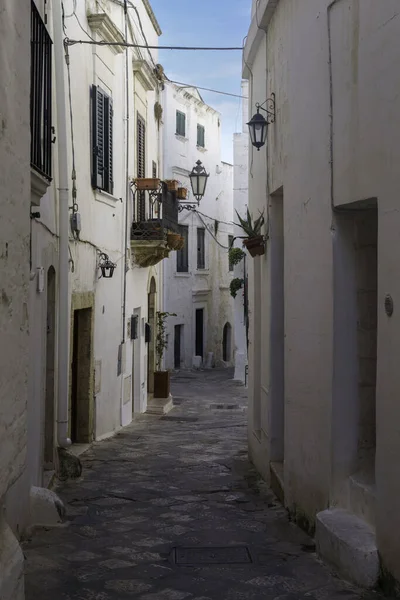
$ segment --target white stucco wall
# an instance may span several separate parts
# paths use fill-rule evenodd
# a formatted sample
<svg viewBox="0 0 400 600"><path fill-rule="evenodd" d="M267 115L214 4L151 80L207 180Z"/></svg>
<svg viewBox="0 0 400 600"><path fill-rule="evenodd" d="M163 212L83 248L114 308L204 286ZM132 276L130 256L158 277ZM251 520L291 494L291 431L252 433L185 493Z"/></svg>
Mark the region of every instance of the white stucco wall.
<svg viewBox="0 0 400 600"><path fill-rule="evenodd" d="M0 359L0 578L0 597L6 600L23 600L23 556L18 544L8 525L4 507L8 490L23 474L25 466L28 364L29 358L29 316L28 312L30 208L30 134L29 126L30 36L30 3L25 0L5 0L0 9L0 169L1 186L0 213L0 324L1 336Z"/></svg>
<svg viewBox="0 0 400 600"><path fill-rule="evenodd" d="M109 47L73 46L70 50L71 64L72 98L77 174L78 202L82 225L80 240L69 240L75 270L70 276L72 294L94 292L94 359L98 373L95 402L95 438L101 439L132 420L133 412L145 412L147 399L147 351L141 319L147 320L147 296L151 273L159 283L159 266L151 270L133 266L130 259L130 229L132 214L131 195L128 196L128 222L126 305L125 323L122 319L125 239L126 180L136 178L136 112L139 111L147 126L146 150L147 172L151 171L152 160L158 163L158 137L154 114L156 91L144 87L143 82L133 71L132 59L143 59L152 67L148 53L143 52L139 55L130 49L128 60L129 82L125 81L125 51L115 51ZM95 190L91 187L90 100L90 88L92 84L100 85L113 99L114 190L112 195ZM86 13L105 11L120 32L124 31L123 9L114 3L103 0L99 5L93 2L82 3L77 6L77 14L80 21L93 37L100 39L99 33L90 28ZM139 2L137 6L149 45L157 44L158 34L143 3ZM99 277L98 262L98 250L106 252L117 265L113 278L108 280ZM129 319L133 313L140 314L140 337L135 343L136 359L132 355L134 342L127 338ZM126 174L126 84L129 90L129 170ZM74 18L66 20L68 38L81 39L83 34ZM129 37L133 31L134 39L142 41L136 13L129 10L130 20ZM125 339L121 375L117 374L118 348ZM132 371L134 367L135 399L132 390ZM157 52L153 51L153 60L157 62Z"/></svg>
<svg viewBox="0 0 400 600"><path fill-rule="evenodd" d="M232 275L229 271L228 256L228 235L232 235L233 203L233 166L221 161L220 142L220 115L202 101L197 91L192 88L179 88L173 84L166 82L163 98L164 117L163 140L164 179L176 179L189 190L188 200L196 203L191 194L191 188L188 176L197 160L201 160L206 170L210 174L205 194L198 209L202 215L185 210L180 213L178 222L189 227L189 268L187 273L176 273L176 252L172 252L169 259L164 262L165 310L179 315L168 319L169 346L166 352L166 368L174 368L174 325L183 325L182 367L191 368L195 352L195 309L204 309L204 360L212 352L214 364L221 364L223 329L226 322L231 325L233 335L233 303L229 291L229 284ZM197 227L205 227L205 269L197 270ZM176 135L176 110L186 113L186 134L185 138ZM205 149L197 147L197 123L205 126ZM220 221L215 232L215 220ZM232 336L232 353L230 363L233 359L233 340Z"/></svg>
<svg viewBox="0 0 400 600"><path fill-rule="evenodd" d="M340 353L349 353L345 325L337 309L346 300L339 294L346 291L343 257L345 228L340 218L334 218L332 208L372 199L377 200L378 228L378 346L376 400L376 441L375 482L368 481L372 495L376 492L376 509L367 509L363 517L376 523L378 548L385 568L400 580L397 506L400 489L394 468L399 452L398 411L394 392L399 386L396 362L399 352L397 316L386 317L383 306L385 294L390 293L395 302L399 294L397 279L397 224L396 193L398 186L398 126L396 98L400 89L400 79L390 67L398 62L400 54L398 4L393 0L378 5L373 1L339 0L335 3L312 1L300 4L289 0L261 0L258 6L259 25L267 29L267 37L253 19L244 58L252 70L251 106L276 93L277 122L269 127L267 146L250 156L249 198L251 207L269 206L271 229L267 257L253 264L253 298L262 302L262 315L253 300L252 310L250 372L250 450L259 469L269 478L269 461L284 461L285 502L298 518L312 524L316 513L334 502L356 512L360 509L347 488L346 477L352 475L352 445L357 432L348 407L356 400L349 393L349 381L357 376L357 358L348 354L346 377L339 380ZM274 442L282 433L271 415L282 410L283 392L276 396L276 381L282 365L276 364L276 346L271 346L258 364L256 355L262 346L256 332L263 320L273 323L282 318L282 305L284 315L284 373L284 451L275 455ZM283 260L284 304L277 305L279 268ZM277 232L283 215L283 240ZM268 327L272 340L277 331ZM259 429L258 441L252 431ZM263 290L264 280L270 281Z"/></svg>

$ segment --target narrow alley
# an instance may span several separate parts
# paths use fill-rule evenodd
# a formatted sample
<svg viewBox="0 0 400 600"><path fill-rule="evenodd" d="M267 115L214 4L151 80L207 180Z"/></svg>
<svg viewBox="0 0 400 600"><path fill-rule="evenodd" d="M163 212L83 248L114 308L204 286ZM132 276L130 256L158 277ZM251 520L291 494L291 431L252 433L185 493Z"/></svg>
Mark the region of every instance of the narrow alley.
<svg viewBox="0 0 400 600"><path fill-rule="evenodd" d="M172 386L176 407L165 417L140 416L134 423L112 438L94 444L82 457L83 472L80 480L61 484L57 492L67 507L66 526L37 530L23 548L26 560L26 599L31 600L106 600L136 598L144 600L242 600L270 599L290 600L299 598L342 600L378 598L375 592L362 592L336 578L316 557L312 540L288 520L286 511L274 498L248 461L246 445L246 389L232 380L232 371L228 369L203 372L182 372L174 378Z"/></svg>

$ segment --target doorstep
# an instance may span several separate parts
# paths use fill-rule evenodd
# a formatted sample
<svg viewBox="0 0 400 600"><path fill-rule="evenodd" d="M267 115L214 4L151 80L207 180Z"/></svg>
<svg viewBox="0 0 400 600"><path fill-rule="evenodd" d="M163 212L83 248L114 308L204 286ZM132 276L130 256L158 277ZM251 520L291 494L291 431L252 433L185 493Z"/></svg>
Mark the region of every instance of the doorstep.
<svg viewBox="0 0 400 600"><path fill-rule="evenodd" d="M168 398L153 398L149 399L147 406L146 414L157 415L164 415L170 412L174 406L173 402L173 398L171 393Z"/></svg>

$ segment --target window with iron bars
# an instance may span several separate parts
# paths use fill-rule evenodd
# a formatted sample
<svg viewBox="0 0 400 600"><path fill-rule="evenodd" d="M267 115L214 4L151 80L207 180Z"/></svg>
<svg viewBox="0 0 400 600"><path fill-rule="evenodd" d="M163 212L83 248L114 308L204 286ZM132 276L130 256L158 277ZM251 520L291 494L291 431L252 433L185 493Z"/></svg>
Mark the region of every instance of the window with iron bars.
<svg viewBox="0 0 400 600"><path fill-rule="evenodd" d="M37 9L35 3L31 0L31 59L30 104L31 148L31 167L50 181L52 177L52 41Z"/></svg>

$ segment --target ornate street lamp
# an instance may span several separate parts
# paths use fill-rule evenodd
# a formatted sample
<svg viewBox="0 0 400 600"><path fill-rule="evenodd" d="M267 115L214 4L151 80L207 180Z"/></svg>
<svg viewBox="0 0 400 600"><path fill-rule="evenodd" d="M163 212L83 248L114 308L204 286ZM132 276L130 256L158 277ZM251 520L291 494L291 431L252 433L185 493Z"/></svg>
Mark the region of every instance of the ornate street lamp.
<svg viewBox="0 0 400 600"><path fill-rule="evenodd" d="M99 267L101 271L102 277L107 278L112 278L113 276L114 271L117 265L110 260L108 255L104 253L100 253L100 256Z"/></svg>
<svg viewBox="0 0 400 600"><path fill-rule="evenodd" d="M271 97L261 104L256 103L257 112L247 124L249 128L250 137L252 145L257 148L257 152L265 144L267 135L267 129L268 125L275 122L275 94L272 94ZM267 113L267 118L260 114L260 109ZM267 108L263 108L263 104L267 104Z"/></svg>
<svg viewBox="0 0 400 600"><path fill-rule="evenodd" d="M198 160L190 173L189 177L191 184L193 194L197 200L198 205L205 193L207 182L209 175L206 171L200 160Z"/></svg>

